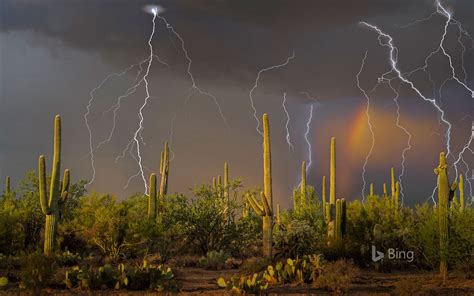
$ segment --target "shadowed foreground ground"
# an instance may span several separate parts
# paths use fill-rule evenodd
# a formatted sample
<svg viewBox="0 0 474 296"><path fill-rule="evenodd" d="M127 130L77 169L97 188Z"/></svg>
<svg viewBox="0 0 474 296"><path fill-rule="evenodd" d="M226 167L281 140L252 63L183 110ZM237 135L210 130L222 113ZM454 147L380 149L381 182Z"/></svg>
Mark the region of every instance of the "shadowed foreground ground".
<svg viewBox="0 0 474 296"><path fill-rule="evenodd" d="M465 279L451 275L444 286L436 273L416 272L377 273L372 271L362 271L361 273L352 284L348 292L349 295L474 295L474 279ZM238 271L235 270L212 271L199 268L176 268L176 278L182 286L180 294L196 295L200 294L217 295L228 295L228 292L217 287L216 282L219 277L229 278ZM286 286L270 288L266 292L271 295L335 295L332 292L307 285L308 286ZM41 294L46 295L156 295L153 293L149 292L117 291L112 290L96 291L66 290L44 289ZM21 291L17 289L11 289L7 291L0 292L0 295L34 295L30 292Z"/></svg>

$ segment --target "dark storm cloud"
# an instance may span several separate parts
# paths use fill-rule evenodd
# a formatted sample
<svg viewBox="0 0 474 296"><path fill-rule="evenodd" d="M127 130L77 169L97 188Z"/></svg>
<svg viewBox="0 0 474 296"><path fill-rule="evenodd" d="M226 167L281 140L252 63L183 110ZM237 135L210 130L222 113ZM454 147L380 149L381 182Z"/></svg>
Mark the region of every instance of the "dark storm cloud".
<svg viewBox="0 0 474 296"><path fill-rule="evenodd" d="M346 40L332 39L331 31L342 30L352 34L360 29L354 25L361 19L382 18L386 15L394 15L411 10L416 11L414 1L378 1L374 0L352 1L303 1L263 0L259 1L241 0L190 0L186 1L156 1L166 8L165 17L184 37L197 61L204 64L211 62L221 68L212 70L204 65L201 75L208 75L208 79L215 78L212 73L231 72L244 75L248 72L255 72L255 68L277 62L296 50L298 60L303 60L319 54L324 54L325 46L332 44L343 47L355 41L353 37ZM60 40L65 46L88 51L97 52L112 62L120 61L144 54L141 46L150 30L150 16L143 13L142 7L151 1L100 0L70 1L48 0L7 0L2 2L2 31L29 30ZM341 63L350 63L354 60L346 54L339 56ZM158 38L158 43L170 42L165 38ZM212 45L207 47L197 46L196 43ZM158 19L159 27L164 25ZM308 52L308 46L314 50Z"/></svg>
<svg viewBox="0 0 474 296"><path fill-rule="evenodd" d="M376 34L357 24L361 20L371 21L394 35L399 51L400 66L407 71L422 64L427 53L438 45L444 18L437 16L430 21L403 30L397 26L431 14L435 9L433 0L360 0L356 1L260 0L196 0L160 1L104 0L0 0L0 37L7 42L2 45L0 126L4 128L14 122L15 126L2 131L0 141L0 176L10 172L18 179L24 171L34 168L37 154L50 151L51 119L56 112L65 116L65 165L71 168L77 178L89 178L91 171L87 161L88 137L82 117L91 91L107 74L139 61L148 54L146 42L151 30L151 16L143 12L142 7L152 1L165 7L164 16L184 38L189 53L193 60L192 69L198 84L216 95L232 128L227 131L216 112L216 107L209 98L194 96L184 108L181 101L190 84L186 71L186 62L177 39L167 32L162 21L157 19L157 34L153 44L161 57L170 64L170 68L155 65L150 78L153 96L146 114L145 137L148 145L143 147L147 166L156 169L156 156L169 132L169 124L174 111L179 111L175 124L174 148L176 153L171 180L173 190L184 192L193 184L207 180L220 171L223 161L231 162L232 176L243 176L246 186L260 183L259 161L261 144L250 109L248 95L260 68L281 63L294 51L296 57L283 69L267 73L261 77L260 86L254 93L258 113L267 112L271 115L275 161L275 196L284 203L297 179L301 159L306 159L306 144L301 136L306 123L309 100L300 92L308 91L322 103L315 113L311 136L314 146L314 163L309 177L314 186L327 170L328 138L338 136L341 196L356 197L360 190L360 170L369 142L368 134L362 133L356 145L349 140L355 114L364 108L365 101L354 82L365 50L369 51L366 65L361 75L361 83L366 90L373 87L379 75L388 69L388 49L379 47ZM433 183L432 164L443 145L443 138L430 134L429 130L444 133L432 108L403 86L401 98L404 120L414 132L414 149L408 156L407 180L418 181L407 185L408 193L420 202L431 189ZM120 153L136 123L136 109L143 96L142 89L122 110L119 123L120 131L111 144L97 152L98 174L94 189L124 195L143 188L137 178L125 194L121 191L129 175L137 172L133 161L114 164L114 157ZM394 125L393 94L385 87L373 94L373 118L376 123L378 137L397 139L397 143L376 144L374 161L369 163L368 179L381 184L388 167L399 160L405 137ZM112 104L126 83L126 79L109 83L93 104L94 141L98 141L111 121L100 113ZM448 82L443 95L449 118L461 118L466 114L474 115L463 90ZM285 140L281 106L283 91L288 93L288 107L292 115L291 128L297 152L289 154ZM448 2L467 31L474 32L473 1ZM440 83L450 70L445 60L438 56L434 60L436 73L443 73L433 78ZM465 131L471 128L467 121L455 122L456 150L465 138ZM474 74L473 51L467 51L465 57L470 86ZM461 47L456 45L456 33L451 25L449 51L459 57ZM431 90L430 81L420 74L416 83L428 94ZM454 62L458 69L460 60L456 58Z"/></svg>

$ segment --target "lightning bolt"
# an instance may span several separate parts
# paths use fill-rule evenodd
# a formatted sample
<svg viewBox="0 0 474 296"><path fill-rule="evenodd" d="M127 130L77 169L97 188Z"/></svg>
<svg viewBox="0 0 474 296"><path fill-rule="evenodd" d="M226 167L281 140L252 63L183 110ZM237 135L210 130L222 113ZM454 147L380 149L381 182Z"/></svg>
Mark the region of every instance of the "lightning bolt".
<svg viewBox="0 0 474 296"><path fill-rule="evenodd" d="M309 137L310 130L313 117L314 105L316 102L319 106L319 104L318 100L311 96L308 91L303 91L305 92L300 92L300 93L305 95L308 99L315 101L315 103L311 103L309 113L308 119L306 123L306 129L304 135L305 141L307 145L308 160L306 170L308 172L312 164L312 146Z"/></svg>
<svg viewBox="0 0 474 296"><path fill-rule="evenodd" d="M90 91L88 104L86 106L86 112L83 117L89 134L89 154L91 163L92 175L91 180L85 185L88 186L94 182L96 173L94 151L100 148L104 144L110 141L113 136L116 126L116 122L117 112L120 107L121 100L128 97L136 91L143 81L142 78L139 82L138 80L143 70L142 65L150 59L148 57L140 62L133 64L117 73L113 73L104 78L102 82ZM126 90L124 94L118 97L117 104L113 105L111 108L104 112L104 116L107 112L113 111L113 127L112 127L108 137L100 142L93 148L93 136L92 129L90 125L89 118L92 106L95 99L95 93L100 90L103 86L113 78L121 77L129 73L133 69L138 67L139 68L132 86ZM154 57L162 64L168 67L170 66L163 61L156 55Z"/></svg>
<svg viewBox="0 0 474 296"><path fill-rule="evenodd" d="M253 115L257 123L256 131L261 135L263 136L263 132L259 129L261 124L259 119L257 116L257 110L254 104L253 92L258 88L259 79L263 73L276 69L284 67L289 64L289 63L295 56L295 52L293 52L293 54L286 59L285 62L265 68L261 69L257 74L254 84L249 93L249 98L251 103L251 107L253 111Z"/></svg>
<svg viewBox="0 0 474 296"><path fill-rule="evenodd" d="M474 48L474 40L469 33L465 30L460 22L454 18L452 14L446 8L442 6L441 1L435 1L436 7L436 11L435 11L427 17L420 20L417 20L403 27L405 28L420 22L429 21L434 15L440 15L446 19L443 28L443 32L438 47L427 56L423 66L415 69L408 74L410 74L420 70L425 71L434 87L434 83L431 78L431 74L427 70L429 61L435 54L442 53L448 60L451 72L450 76L446 78L440 86L438 91L439 95L439 99L441 99L441 90L447 82L453 80L471 94L471 98L474 98L474 90L467 85L467 72L464 65L465 55L467 49L462 40L463 35L471 41L470 49ZM458 30L458 34L457 43L462 47L461 56L461 69L463 74L463 78L458 77L452 61L452 56L447 51L445 47L445 42L448 31L449 24L454 24ZM463 147L454 162L454 167L456 174L456 180L458 177L458 166L461 161L466 166L466 173L469 173L469 166L463 158L464 153L469 150L471 145L473 136L472 133L467 142ZM446 135L447 142L448 156L450 155L450 128L449 126ZM437 186L433 191L431 198L434 202L434 196ZM472 183L468 180L467 182L471 189L472 187Z"/></svg>
<svg viewBox="0 0 474 296"><path fill-rule="evenodd" d="M308 164L306 168L306 171L310 171L309 170L312 164L312 146L309 140L309 136L311 123L312 122L314 105L312 103L310 106L310 110L308 119L306 123L306 130L304 135L306 143L308 147Z"/></svg>
<svg viewBox="0 0 474 296"><path fill-rule="evenodd" d="M146 95L144 101L139 110L138 116L139 118L139 128L135 131L133 139L135 143L136 152L138 159L137 163L139 167L139 171L145 188L144 192L147 193L148 191L148 185L145 177L144 170L142 163L142 158L140 148L140 142L138 138L139 135L144 128L144 120L143 111L147 104L150 97L149 87L149 83L147 79L149 75L153 60L154 53L153 52L153 48L152 41L155 33L156 25L155 21L158 14L156 10L153 10L153 17L152 21L153 23L153 27L152 31L148 40L148 45L150 53L149 60L147 65L146 72L143 77Z"/></svg>
<svg viewBox="0 0 474 296"><path fill-rule="evenodd" d="M286 106L286 91L283 96L282 106L285 114L286 116L286 121L285 125L286 133L286 141L289 147L289 149L294 150L293 144L291 142L289 128L290 116Z"/></svg>
<svg viewBox="0 0 474 296"><path fill-rule="evenodd" d="M375 144L375 135L371 121L370 116L370 98L365 90L361 87L359 78L364 68L367 57L368 51L366 51L362 60L361 65L359 71L356 75L357 86L364 96L367 102L366 109L366 113L367 121L371 135L372 140L370 149L365 159L362 171L362 177L363 185L361 193L362 197L362 201L365 202L365 196L366 178L365 180L366 168L370 157L371 157Z"/></svg>
<svg viewBox="0 0 474 296"><path fill-rule="evenodd" d="M165 24L167 29L174 34L176 38L178 38L180 42L181 48L188 63L187 68L187 73L192 83L192 85L189 91L188 99L196 92L200 94L208 97L212 99L218 110L220 116L228 128L227 118L224 115L221 107L217 99L214 95L207 91L202 89L198 86L196 82L193 74L191 70L192 64L193 62L188 53L187 49L186 49L184 40L181 36L167 20L163 16L157 15Z"/></svg>
<svg viewBox="0 0 474 296"><path fill-rule="evenodd" d="M359 23L377 32L378 36L379 44L384 47L389 47L389 56L391 68L391 71L386 73L382 75L381 80L389 79L385 77L388 73L392 72L396 73L397 77L403 82L410 86L411 89L421 98L425 101L428 102L439 112L441 121L447 126L446 137L446 143L447 155L450 155L451 151L451 137L450 139L452 125L445 117L445 111L441 107L436 101L435 99L426 97L414 84L412 81L407 78L402 73L398 67L398 49L394 46L392 37L377 27L366 22L361 22ZM432 196L433 203L434 201L435 203L433 195Z"/></svg>
<svg viewBox="0 0 474 296"><path fill-rule="evenodd" d="M400 129L406 134L407 138L407 146L403 149L402 153L401 172L398 177L398 178L400 185L400 194L402 198L402 205L404 204L404 200L403 185L402 178L404 175L405 170L406 154L412 148L411 143L412 136L410 132L409 132L407 128L400 124L400 107L398 99L399 99L399 90L394 88L391 83L392 82L388 82L390 89L394 92L395 96L393 100L396 106L396 115L397 113L396 122L396 126Z"/></svg>

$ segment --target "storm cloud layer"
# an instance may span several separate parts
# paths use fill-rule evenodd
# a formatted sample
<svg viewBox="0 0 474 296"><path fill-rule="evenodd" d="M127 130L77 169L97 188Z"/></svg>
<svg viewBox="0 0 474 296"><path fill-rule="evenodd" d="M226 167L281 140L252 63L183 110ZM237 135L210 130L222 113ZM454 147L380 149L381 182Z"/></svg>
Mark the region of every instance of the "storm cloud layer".
<svg viewBox="0 0 474 296"><path fill-rule="evenodd" d="M207 96L196 94L186 99L192 83L187 73L188 64L178 39L170 33L163 21L158 18L153 45L156 53L169 67L154 61L150 76L151 99L145 112L143 157L147 170L158 171L159 154L165 140L172 140L173 159L170 171L170 191L185 192L195 184L209 181L222 171L224 161L229 162L232 177L241 177L245 186L252 187L261 185L261 140L249 101L249 92L260 69L284 62L293 52L295 56L286 67L264 73L254 94L257 114L269 113L272 131L275 194L277 201L289 206L291 190L298 182L301 160L309 160L304 136L310 105L314 104L314 115L309 136L312 146L313 164L309 173L310 183L319 190L321 177L328 173L329 138L335 135L338 145L338 195L351 199L360 197L362 165L371 143L368 125L364 124L366 101L356 84L356 77L366 50L368 55L360 80L363 89L372 90L381 74L389 70L388 49L378 45L377 34L358 24L363 20L377 25L392 35L399 50L399 64L404 73L423 65L426 55L439 45L445 19L440 15L405 28L405 24L428 16L436 10L434 1L311 1L190 0L186 1L151 1L167 9L163 15L183 38L188 52L193 61L191 70L198 85L216 96L228 124L224 123L213 100ZM91 91L106 77L146 58L148 51L147 40L152 29L151 16L141 10L149 1L101 0L5 0L0 3L0 60L1 66L0 89L0 178L9 175L18 181L26 171L35 169L39 153L51 156L52 122L54 114L62 114L64 127L64 166L71 168L75 180L90 178L89 137L83 118ZM401 122L413 133L412 150L408 151L404 180L405 198L408 203L424 202L431 193L436 180L432 171L439 152L445 149L445 126L439 123L438 113L405 85L400 85ZM95 152L97 175L89 189L117 194L122 197L143 189L140 178L134 178L127 189L123 189L129 177L137 173L137 165L131 157L115 162L139 124L137 112L145 97L142 88L125 100L118 114L117 129L111 141ZM376 138L373 154L368 163L367 180L376 184L379 192L392 164L400 173L401 153L408 143L405 134L395 126L396 114L392 91L385 85L372 92L370 112ZM452 148L457 153L471 134L471 122L474 116L474 101L464 89L451 80L439 92L434 92L428 76L422 72L411 77L427 96L435 96L446 111L447 118L453 123ZM106 83L96 94L90 117L94 145L106 138L112 126L112 114L106 112L133 81L136 71ZM460 0L443 2L463 25L465 30L474 34L473 2ZM457 27L453 25L449 27L446 43L458 75L465 78L461 67L462 47L458 41ZM437 89L451 72L447 59L438 53L429 64ZM474 49L466 36L461 39L467 48L464 57L467 84L474 88ZM295 150L288 149L285 137L285 115L282 108L282 98L286 91L290 117L289 129ZM318 105L306 96L305 91L318 99ZM470 153L465 160L473 167L474 159Z"/></svg>

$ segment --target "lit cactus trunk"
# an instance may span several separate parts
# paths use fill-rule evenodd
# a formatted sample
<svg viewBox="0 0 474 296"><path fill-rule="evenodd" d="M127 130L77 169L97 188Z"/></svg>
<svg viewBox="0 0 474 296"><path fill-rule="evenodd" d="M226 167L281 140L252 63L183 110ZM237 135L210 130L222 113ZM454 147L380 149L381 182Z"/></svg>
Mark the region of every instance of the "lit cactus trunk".
<svg viewBox="0 0 474 296"><path fill-rule="evenodd" d="M332 137L330 147L330 187L329 206L329 210L327 211L328 231L328 237L334 237L336 228L335 227L335 222L334 222L336 207L336 163L335 152L336 146L335 139L336 138Z"/></svg>
<svg viewBox="0 0 474 296"><path fill-rule="evenodd" d="M398 180L395 184L395 192L393 198L393 206L396 211L398 211L399 207L399 203L400 187L400 183Z"/></svg>
<svg viewBox="0 0 474 296"><path fill-rule="evenodd" d="M217 178L217 193L219 198L223 197L222 196L222 179L221 175L218 175Z"/></svg>
<svg viewBox="0 0 474 296"><path fill-rule="evenodd" d="M302 170L301 174L302 178L301 177L300 192L300 202L301 208L305 208L305 207L307 203L306 176L306 165L305 161L302 161L302 165L301 170Z"/></svg>
<svg viewBox="0 0 474 296"><path fill-rule="evenodd" d="M229 170L227 162L224 165L224 171L223 190L223 198L224 208L223 212L227 220L230 221L231 219L229 211L230 196L229 191L230 187L229 178Z"/></svg>
<svg viewBox="0 0 474 296"><path fill-rule="evenodd" d="M391 193L392 199L395 194L395 178L394 169L392 166L391 171Z"/></svg>
<svg viewBox="0 0 474 296"><path fill-rule="evenodd" d="M5 182L5 195L9 195L11 191L10 177L8 176L7 175Z"/></svg>
<svg viewBox="0 0 474 296"><path fill-rule="evenodd" d="M386 183L383 183L383 197L387 197L388 195L387 191L387 187Z"/></svg>
<svg viewBox="0 0 474 296"><path fill-rule="evenodd" d="M261 216L263 221L262 237L263 243L262 250L263 256L269 259L272 259L272 240L273 218L272 180L271 169L271 159L270 132L268 118L268 114L263 114L263 128L264 132L263 137L263 153L264 175L264 190L261 194L260 202L253 196L247 195L247 200L255 213Z"/></svg>
<svg viewBox="0 0 474 296"><path fill-rule="evenodd" d="M149 186L148 205L148 217L150 221L155 221L156 219L157 209L156 204L157 206L157 178L155 173L151 173L149 180L150 188Z"/></svg>
<svg viewBox="0 0 474 296"><path fill-rule="evenodd" d="M446 157L443 151L440 155L439 163L438 167L433 170L437 176L438 194L438 218L439 226L440 248L440 273L443 278L443 281L445 281L447 276L447 263L449 227L448 223L449 205L449 201L453 195L456 189L456 185L455 181L451 186L449 182L448 171L448 166L446 162Z"/></svg>
<svg viewBox="0 0 474 296"><path fill-rule="evenodd" d="M161 178L159 196L162 201L163 200L168 191L168 186L169 166L169 147L168 142L165 142L165 145L164 150L161 154L160 168L160 172Z"/></svg>
<svg viewBox="0 0 474 296"><path fill-rule="evenodd" d="M324 216L326 217L326 184L326 176L323 176L322 178L322 182L321 186L322 190L321 197L322 195L322 207Z"/></svg>
<svg viewBox="0 0 474 296"><path fill-rule="evenodd" d="M281 217L280 208L280 204L277 204L277 217L276 215L277 222L276 222L279 226L281 223Z"/></svg>
<svg viewBox="0 0 474 296"><path fill-rule="evenodd" d="M54 129L54 143L53 164L51 176L49 195L47 197L46 188L46 171L45 158L42 154L39 158L39 164L38 168L39 178L39 192L41 209L46 218L44 237L44 254L50 254L54 251L56 240L57 225L59 218L60 204L64 203L67 198L70 184L70 175L69 170L65 170L61 189L60 175L61 151L61 120L59 115L55 116Z"/></svg>
<svg viewBox="0 0 474 296"><path fill-rule="evenodd" d="M374 192L374 185L372 182L370 185L370 196L374 196L375 195Z"/></svg>
<svg viewBox="0 0 474 296"><path fill-rule="evenodd" d="M337 200L336 201L336 206L335 225L334 238L336 239L340 239L342 236L342 230L341 232L342 226L342 204L340 199L339 199Z"/></svg>
<svg viewBox="0 0 474 296"><path fill-rule="evenodd" d="M293 193L293 209L296 211L294 212L298 212L300 207L299 194L297 188L294 188Z"/></svg>

